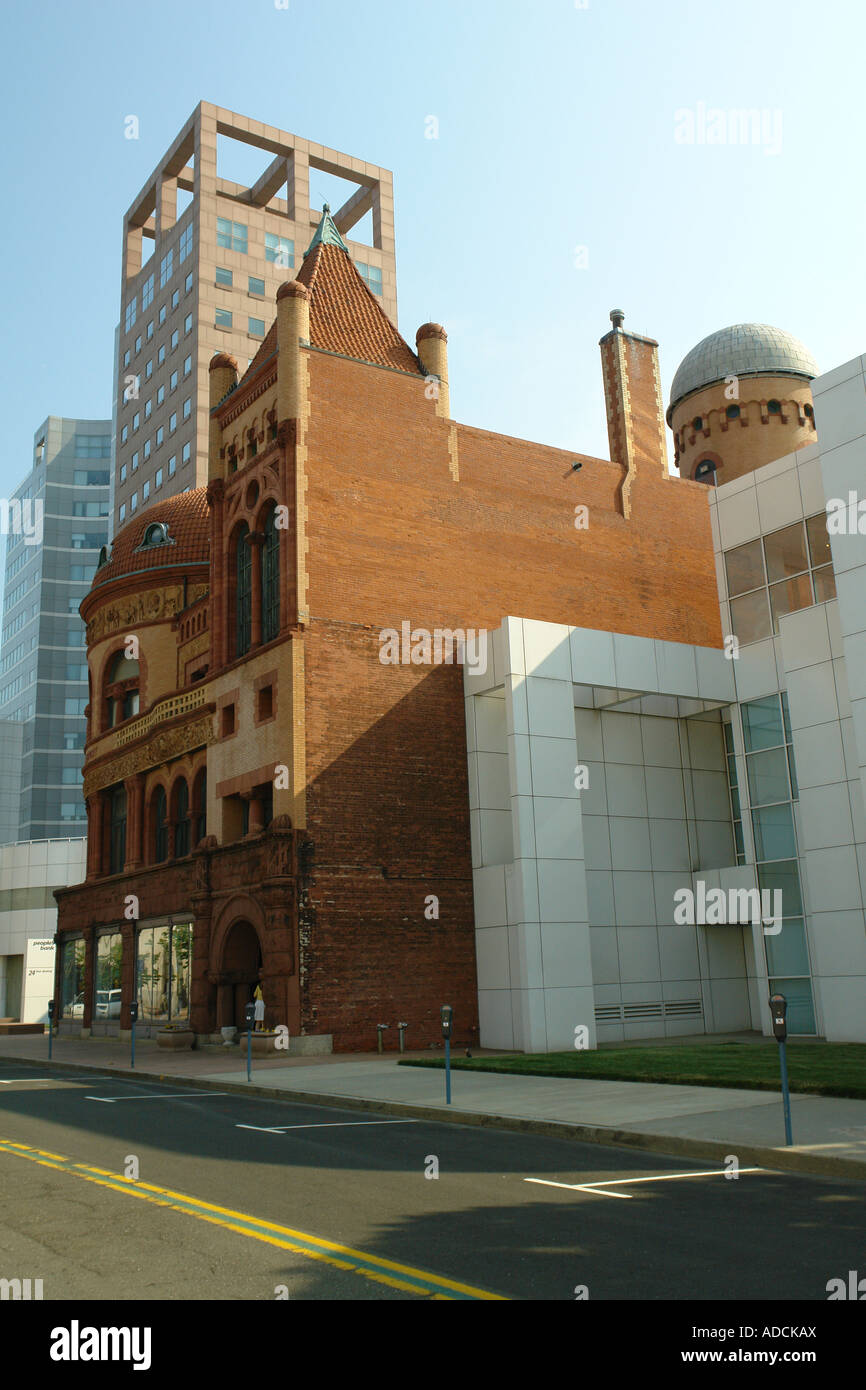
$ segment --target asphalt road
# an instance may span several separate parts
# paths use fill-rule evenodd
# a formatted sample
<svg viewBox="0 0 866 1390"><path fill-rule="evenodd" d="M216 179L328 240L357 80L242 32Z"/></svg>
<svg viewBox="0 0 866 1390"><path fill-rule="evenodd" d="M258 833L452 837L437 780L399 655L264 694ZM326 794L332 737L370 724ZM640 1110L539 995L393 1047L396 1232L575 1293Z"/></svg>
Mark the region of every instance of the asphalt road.
<svg viewBox="0 0 866 1390"><path fill-rule="evenodd" d="M734 1181L716 1164L484 1128L393 1119L363 1112L99 1076L50 1075L47 1069L0 1061L0 1278L42 1278L44 1299L309 1300L471 1299L574 1300L584 1286L591 1300L827 1300L827 1281L866 1268L866 1187L848 1181L743 1169Z"/></svg>

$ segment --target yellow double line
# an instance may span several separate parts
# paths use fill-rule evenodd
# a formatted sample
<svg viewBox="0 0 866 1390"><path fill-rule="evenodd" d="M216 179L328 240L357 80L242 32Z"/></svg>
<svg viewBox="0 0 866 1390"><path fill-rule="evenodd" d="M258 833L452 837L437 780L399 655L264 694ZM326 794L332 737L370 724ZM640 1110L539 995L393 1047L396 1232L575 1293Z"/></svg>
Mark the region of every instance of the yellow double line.
<svg viewBox="0 0 866 1390"><path fill-rule="evenodd" d="M0 1153L23 1158L123 1194L186 1214L195 1218L262 1242L329 1265L401 1291L439 1300L502 1300L501 1295L362 1252L312 1235L205 1202L191 1196L125 1177L104 1169L77 1163L64 1156L0 1138Z"/></svg>

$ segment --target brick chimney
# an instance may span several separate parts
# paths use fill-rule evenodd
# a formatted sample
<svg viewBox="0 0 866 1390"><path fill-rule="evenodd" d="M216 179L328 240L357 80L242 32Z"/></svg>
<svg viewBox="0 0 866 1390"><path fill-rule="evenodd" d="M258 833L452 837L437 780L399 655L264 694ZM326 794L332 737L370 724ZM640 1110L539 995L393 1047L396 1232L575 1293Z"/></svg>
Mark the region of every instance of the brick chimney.
<svg viewBox="0 0 866 1390"><path fill-rule="evenodd" d="M436 414L446 419L450 418L450 394L448 378L447 335L441 324L427 323L419 327L416 337L417 353L422 366L427 375L436 379L438 384L436 399Z"/></svg>
<svg viewBox="0 0 866 1390"><path fill-rule="evenodd" d="M238 363L234 357L224 352L218 352L211 359L209 366L209 406L211 411L238 384ZM212 413L209 418L209 443L208 476L209 480L225 476L224 461L219 457L222 446L222 426Z"/></svg>
<svg viewBox="0 0 866 1390"><path fill-rule="evenodd" d="M655 340L623 330L624 313L620 310L612 310L610 316L613 327L600 341L611 460L622 464L626 470L621 490L621 513L628 519L631 511L631 494L635 479L645 472L664 477L668 473L664 410L658 363L658 344Z"/></svg>

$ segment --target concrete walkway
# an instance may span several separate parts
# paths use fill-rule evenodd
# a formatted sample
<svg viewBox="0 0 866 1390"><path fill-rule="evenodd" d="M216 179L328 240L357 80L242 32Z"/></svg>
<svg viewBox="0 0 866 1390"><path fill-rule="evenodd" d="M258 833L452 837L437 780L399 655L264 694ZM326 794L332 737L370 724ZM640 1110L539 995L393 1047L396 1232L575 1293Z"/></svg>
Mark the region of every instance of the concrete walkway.
<svg viewBox="0 0 866 1390"><path fill-rule="evenodd" d="M398 1065L397 1055L362 1054L295 1058L253 1058L253 1087L246 1082L245 1057L240 1048L174 1052L159 1049L154 1041L140 1040L136 1049L136 1075L187 1080L263 1094L277 1092L307 1099L343 1099L351 1106L392 1109L479 1124L505 1122L509 1127L562 1134L567 1137L650 1149L662 1153L723 1158L727 1154L788 1169L866 1179L866 1101L791 1095L794 1148L785 1148L781 1095L773 1092L583 1079L533 1077L456 1071L452 1075L452 1106L446 1110L443 1072ZM112 1039L56 1039L53 1046L54 1064L129 1074L130 1046ZM47 1065L47 1037L0 1037L0 1060L19 1060ZM406 1053L407 1057L430 1057L425 1053Z"/></svg>

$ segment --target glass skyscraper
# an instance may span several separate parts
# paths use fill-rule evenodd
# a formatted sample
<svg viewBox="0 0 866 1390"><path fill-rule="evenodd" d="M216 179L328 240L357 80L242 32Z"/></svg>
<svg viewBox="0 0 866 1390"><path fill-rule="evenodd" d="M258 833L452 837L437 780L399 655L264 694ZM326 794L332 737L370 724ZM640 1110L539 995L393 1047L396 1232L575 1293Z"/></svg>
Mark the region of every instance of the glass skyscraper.
<svg viewBox="0 0 866 1390"><path fill-rule="evenodd" d="M96 567L100 548L108 542L112 429L111 420L79 420L49 416L35 433L32 469L10 499L2 499L0 521L6 534L5 586L0 647L0 720L23 723L18 828L13 840L85 837L86 817L81 785L88 683L84 624L77 612Z"/></svg>

